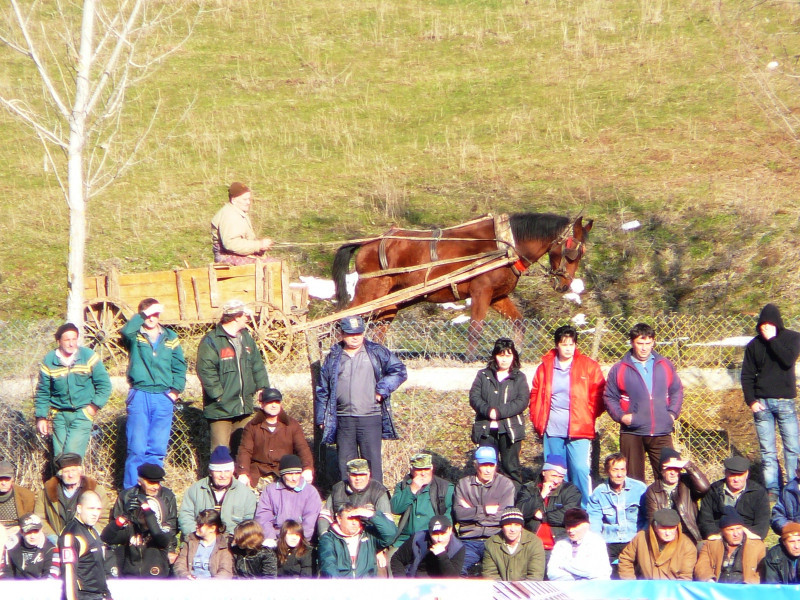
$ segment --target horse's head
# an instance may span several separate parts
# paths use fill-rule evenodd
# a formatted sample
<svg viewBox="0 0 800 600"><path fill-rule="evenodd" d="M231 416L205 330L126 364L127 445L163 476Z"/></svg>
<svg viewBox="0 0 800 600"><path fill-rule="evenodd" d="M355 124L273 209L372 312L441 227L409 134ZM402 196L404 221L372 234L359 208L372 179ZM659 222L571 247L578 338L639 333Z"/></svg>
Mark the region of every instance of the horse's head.
<svg viewBox="0 0 800 600"><path fill-rule="evenodd" d="M568 292L581 259L586 250L585 240L593 225L593 220L589 220L584 225L581 216L572 223L568 224L551 243L548 252L550 267L548 274L552 277L554 290L560 293Z"/></svg>

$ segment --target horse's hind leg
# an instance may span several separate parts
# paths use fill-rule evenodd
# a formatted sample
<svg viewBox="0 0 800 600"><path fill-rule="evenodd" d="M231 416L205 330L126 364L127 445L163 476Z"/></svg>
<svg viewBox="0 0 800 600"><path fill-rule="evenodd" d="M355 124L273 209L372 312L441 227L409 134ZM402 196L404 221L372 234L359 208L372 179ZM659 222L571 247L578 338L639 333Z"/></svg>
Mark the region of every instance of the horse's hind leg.
<svg viewBox="0 0 800 600"><path fill-rule="evenodd" d="M388 294L392 286L392 279L388 277L380 277L358 281L354 297L348 308L354 308L383 297ZM370 336L373 341L383 344L387 336L389 324L394 320L399 308L395 305L390 305L373 310L369 315L373 324L370 330Z"/></svg>
<svg viewBox="0 0 800 600"><path fill-rule="evenodd" d="M477 358L477 348L480 341L484 325L484 321L491 301L491 288L487 287L476 289L472 288L477 286L473 284L470 288L471 306L470 323L468 331L468 343L465 357L467 362L474 362Z"/></svg>
<svg viewBox="0 0 800 600"><path fill-rule="evenodd" d="M513 339L518 351L521 351L523 345L525 332L525 326L523 320L523 316L512 299L506 296L493 301L489 306L495 310L504 317L512 321L513 335Z"/></svg>

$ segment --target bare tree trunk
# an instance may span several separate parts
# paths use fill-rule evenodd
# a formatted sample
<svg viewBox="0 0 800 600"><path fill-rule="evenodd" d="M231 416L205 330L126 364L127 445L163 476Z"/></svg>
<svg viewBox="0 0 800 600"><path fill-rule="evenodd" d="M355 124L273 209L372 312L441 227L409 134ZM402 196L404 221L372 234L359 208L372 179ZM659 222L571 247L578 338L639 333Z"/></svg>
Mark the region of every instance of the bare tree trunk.
<svg viewBox="0 0 800 600"><path fill-rule="evenodd" d="M86 124L90 85L89 78L92 59L93 37L95 14L95 0L84 0L83 16L81 30L81 37L76 78L76 90L72 112L69 119L70 128L68 158L68 202L70 210L70 226L68 270L67 320L83 329L84 277L86 238L86 201L88 193L84 176L83 161L83 153L86 140Z"/></svg>

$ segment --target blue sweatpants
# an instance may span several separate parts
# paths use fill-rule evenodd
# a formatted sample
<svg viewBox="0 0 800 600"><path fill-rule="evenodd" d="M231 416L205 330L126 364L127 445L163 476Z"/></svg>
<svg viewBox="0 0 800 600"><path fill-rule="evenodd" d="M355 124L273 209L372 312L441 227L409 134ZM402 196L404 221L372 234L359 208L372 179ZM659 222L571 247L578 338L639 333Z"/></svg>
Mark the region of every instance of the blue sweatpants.
<svg viewBox="0 0 800 600"><path fill-rule="evenodd" d="M138 476L137 469L141 464L152 463L163 466L171 431L174 407L171 398L165 393L152 393L131 388L127 400L127 422L126 426L127 444L127 454L123 486L125 489L137 485Z"/></svg>

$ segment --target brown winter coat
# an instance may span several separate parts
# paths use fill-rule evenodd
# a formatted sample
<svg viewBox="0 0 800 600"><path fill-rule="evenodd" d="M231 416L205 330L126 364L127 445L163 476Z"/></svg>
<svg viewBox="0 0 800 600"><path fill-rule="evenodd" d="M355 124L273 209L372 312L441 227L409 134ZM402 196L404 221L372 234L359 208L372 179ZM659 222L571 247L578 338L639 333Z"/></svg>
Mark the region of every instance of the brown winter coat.
<svg viewBox="0 0 800 600"><path fill-rule="evenodd" d="M36 499L37 499L35 492L20 486L14 485L13 489L14 493L14 497L18 518L27 513L35 512ZM40 517L44 517L43 513L37 513Z"/></svg>
<svg viewBox="0 0 800 600"><path fill-rule="evenodd" d="M313 456L299 422L281 410L275 432L270 432L267 426L265 414L260 411L244 429L242 440L237 453L235 475L245 474L249 476L251 486L255 487L261 477L271 474L278 476L280 458L287 454L294 454L299 456L304 469L313 469Z"/></svg>
<svg viewBox="0 0 800 600"><path fill-rule="evenodd" d="M214 548L209 559L209 569L213 578L221 578L228 579L233 578L233 556L230 549L230 536L226 534L218 534L216 540ZM200 543L199 538L192 532L186 538L178 556L173 566L175 576L179 578L186 578L192 575L192 563Z"/></svg>
<svg viewBox="0 0 800 600"><path fill-rule="evenodd" d="M724 543L720 535L712 535L704 544L699 554L694 573L695 581L716 581L721 571L724 554ZM753 534L753 537L748 537L743 541L744 545L742 559L743 578L745 583L758 583L762 582L763 560L766 554L766 549L762 540Z"/></svg>
<svg viewBox="0 0 800 600"><path fill-rule="evenodd" d="M625 580L641 579L646 580L692 580L693 571L697 557L696 547L689 537L683 534L678 527L676 538L659 550L657 537L654 526L650 525L644 531L639 531L619 556L619 578Z"/></svg>
<svg viewBox="0 0 800 600"><path fill-rule="evenodd" d="M44 518L44 533L60 535L66 524L66 516L58 499L58 488L61 480L54 476L45 482L43 492L36 497L34 512ZM97 493L101 501L102 510L100 518L95 527L99 532L107 525L111 506L110 507L107 490L94 479L87 476L82 476L77 493L78 497L85 491L93 491Z"/></svg>

